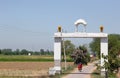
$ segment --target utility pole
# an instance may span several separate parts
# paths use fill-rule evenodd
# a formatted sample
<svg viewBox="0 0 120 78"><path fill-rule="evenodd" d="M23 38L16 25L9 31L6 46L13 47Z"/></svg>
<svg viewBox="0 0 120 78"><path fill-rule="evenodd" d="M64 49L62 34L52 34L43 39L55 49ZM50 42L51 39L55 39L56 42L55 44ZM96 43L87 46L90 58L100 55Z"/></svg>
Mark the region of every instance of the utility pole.
<svg viewBox="0 0 120 78"><path fill-rule="evenodd" d="M64 56L65 60L64 58L65 62L65 71L67 69L66 60L66 55L65 48L64 37L63 39L63 44Z"/></svg>
<svg viewBox="0 0 120 78"><path fill-rule="evenodd" d="M66 56L65 47L64 38L62 38L63 44L64 58L65 66L65 70L67 70L66 60ZM62 30L63 32L63 29ZM61 33L62 33L62 32L61 31Z"/></svg>

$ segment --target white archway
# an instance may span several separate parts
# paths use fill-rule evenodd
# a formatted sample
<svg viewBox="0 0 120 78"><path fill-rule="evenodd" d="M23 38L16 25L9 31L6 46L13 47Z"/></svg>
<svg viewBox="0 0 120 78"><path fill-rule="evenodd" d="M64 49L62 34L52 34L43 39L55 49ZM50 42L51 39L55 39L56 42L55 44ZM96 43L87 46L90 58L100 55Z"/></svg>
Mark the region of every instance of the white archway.
<svg viewBox="0 0 120 78"><path fill-rule="evenodd" d="M80 32L68 33L56 32L58 33L54 33L54 67L50 70L49 71L53 70L52 71L54 70L55 71L51 73L53 74L62 72L61 71L61 44L62 38L100 38L101 39L100 46L101 55L103 54L104 55L108 55L108 34L106 33L101 33L103 32L97 33L88 33L84 32L82 33ZM101 57L101 66L105 65L104 64L104 59ZM104 75L105 69L101 69L101 75L103 73Z"/></svg>

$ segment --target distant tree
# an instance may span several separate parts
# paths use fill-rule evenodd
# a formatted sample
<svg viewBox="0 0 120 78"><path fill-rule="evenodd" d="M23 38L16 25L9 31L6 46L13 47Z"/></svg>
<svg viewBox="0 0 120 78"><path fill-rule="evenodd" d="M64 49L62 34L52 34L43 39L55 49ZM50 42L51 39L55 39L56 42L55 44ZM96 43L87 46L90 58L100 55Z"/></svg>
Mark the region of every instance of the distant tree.
<svg viewBox="0 0 120 78"><path fill-rule="evenodd" d="M78 49L82 50L85 58L83 58L83 63L87 64L90 60L90 55L88 51L86 46L84 45L78 47L80 48Z"/></svg>
<svg viewBox="0 0 120 78"><path fill-rule="evenodd" d="M32 55L41 55L41 53L36 51L32 53L34 54Z"/></svg>
<svg viewBox="0 0 120 78"><path fill-rule="evenodd" d="M2 54L7 55L12 55L12 49L2 49L1 52Z"/></svg>
<svg viewBox="0 0 120 78"><path fill-rule="evenodd" d="M49 51L50 56L51 55L54 55L54 52L53 51Z"/></svg>
<svg viewBox="0 0 120 78"><path fill-rule="evenodd" d="M90 61L90 57L88 51L87 53L87 48L84 46L78 46L80 47L76 49L71 55L71 56L74 60L74 63L77 64L81 62L81 63L86 64Z"/></svg>
<svg viewBox="0 0 120 78"><path fill-rule="evenodd" d="M2 53L0 48L0 55Z"/></svg>
<svg viewBox="0 0 120 78"><path fill-rule="evenodd" d="M90 47L93 53L97 55L98 58L100 58L100 38L94 38L92 42L90 43Z"/></svg>
<svg viewBox="0 0 120 78"><path fill-rule="evenodd" d="M67 56L68 54L70 56L73 51L74 51L75 47L73 43L72 44L70 40L64 40L66 41L62 41L62 56L64 61L64 48Z"/></svg>
<svg viewBox="0 0 120 78"><path fill-rule="evenodd" d="M14 51L15 55L20 55L20 51L21 50L17 49Z"/></svg>
<svg viewBox="0 0 120 78"><path fill-rule="evenodd" d="M25 50L27 49L22 49L21 51L21 55L28 55L29 51Z"/></svg>
<svg viewBox="0 0 120 78"><path fill-rule="evenodd" d="M84 46L79 46L79 49L83 51L84 55L85 54L88 52L86 47L83 45Z"/></svg>
<svg viewBox="0 0 120 78"><path fill-rule="evenodd" d="M42 55L46 54L45 53L44 49L40 49L41 56Z"/></svg>
<svg viewBox="0 0 120 78"><path fill-rule="evenodd" d="M50 52L47 48L46 53L46 55L50 55Z"/></svg>
<svg viewBox="0 0 120 78"><path fill-rule="evenodd" d="M25 49L19 50L21 49L17 49L14 51L11 50L13 49L0 49L0 54L7 55L28 55L30 53L33 55L53 55L55 53L53 51L49 51L48 48L45 52L44 49L40 49L40 51L30 51Z"/></svg>

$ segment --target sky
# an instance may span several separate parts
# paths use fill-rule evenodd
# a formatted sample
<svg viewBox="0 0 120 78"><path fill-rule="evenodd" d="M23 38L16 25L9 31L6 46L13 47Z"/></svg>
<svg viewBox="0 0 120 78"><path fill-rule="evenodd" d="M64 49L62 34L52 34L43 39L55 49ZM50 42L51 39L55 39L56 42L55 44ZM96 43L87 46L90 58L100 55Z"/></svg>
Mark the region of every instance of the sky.
<svg viewBox="0 0 120 78"><path fill-rule="evenodd" d="M116 33L114 34L119 34L120 33L119 28L120 30L120 9L119 11L120 4L120 0L73 0L0 0L0 49L6 48L17 49L25 49L39 51L42 47L42 49L46 49L53 50L54 42L54 33L58 31L57 30L58 25L61 25L63 30L67 32L75 32L75 27L74 22L79 19L83 19L86 20L87 24L87 28L86 32L91 33L95 33L99 32L99 28L102 24L104 27L104 32L109 34ZM90 42L92 40L90 39L71 39L74 44L77 45L82 44L86 44ZM80 32L83 28L83 26L79 26L79 30Z"/></svg>

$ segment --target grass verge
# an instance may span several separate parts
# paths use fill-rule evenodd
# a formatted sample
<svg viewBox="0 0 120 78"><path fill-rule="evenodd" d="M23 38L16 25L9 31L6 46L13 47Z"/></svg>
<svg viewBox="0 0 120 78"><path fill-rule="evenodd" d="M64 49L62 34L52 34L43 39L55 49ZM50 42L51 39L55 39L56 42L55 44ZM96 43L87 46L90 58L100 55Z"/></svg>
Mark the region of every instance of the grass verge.
<svg viewBox="0 0 120 78"><path fill-rule="evenodd" d="M73 70L76 66L77 65L73 65L71 66L72 65L67 66L67 70L66 71L64 67L63 66L61 74L57 74L54 76L50 76L50 78L60 78L68 74L72 71L73 71Z"/></svg>
<svg viewBox="0 0 120 78"><path fill-rule="evenodd" d="M99 70L96 70L92 73L91 78L104 78L106 77L102 77ZM117 78L115 74L109 74L108 78Z"/></svg>
<svg viewBox="0 0 120 78"><path fill-rule="evenodd" d="M92 78L103 78L105 77L101 77L100 72L99 70L94 70L94 71L91 75Z"/></svg>

